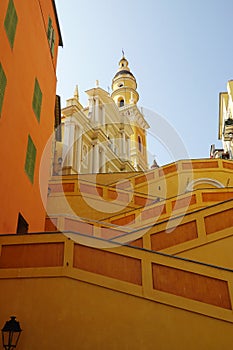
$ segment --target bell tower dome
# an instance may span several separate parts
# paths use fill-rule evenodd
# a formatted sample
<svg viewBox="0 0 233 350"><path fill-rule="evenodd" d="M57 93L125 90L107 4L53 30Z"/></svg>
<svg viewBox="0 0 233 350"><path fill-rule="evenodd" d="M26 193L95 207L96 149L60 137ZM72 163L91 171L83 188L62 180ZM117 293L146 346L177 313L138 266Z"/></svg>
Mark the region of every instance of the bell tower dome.
<svg viewBox="0 0 233 350"><path fill-rule="evenodd" d="M128 66L128 62L126 58L124 57L124 53L123 51L123 55L119 63L119 67L117 72L112 80L112 93L111 95L118 107L121 107L129 105L136 105L139 99L139 95L137 91L136 92L137 87L137 83L135 78L130 69Z"/></svg>

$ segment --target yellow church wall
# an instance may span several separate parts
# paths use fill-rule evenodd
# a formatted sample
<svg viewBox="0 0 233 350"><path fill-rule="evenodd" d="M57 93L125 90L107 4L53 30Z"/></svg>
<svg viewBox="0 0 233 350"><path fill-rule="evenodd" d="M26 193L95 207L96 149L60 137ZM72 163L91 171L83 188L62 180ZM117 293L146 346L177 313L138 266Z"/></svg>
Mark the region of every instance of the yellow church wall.
<svg viewBox="0 0 233 350"><path fill-rule="evenodd" d="M133 196L131 192L104 185L96 185L91 182L83 180L80 180L79 176L75 175L70 175L68 176L52 178L49 185L49 194L47 206L47 212L49 215L56 214L65 214L76 215L92 219L102 219L124 211L128 208L128 210L140 207L141 202L137 203L140 199L144 200L144 196L142 195Z"/></svg>
<svg viewBox="0 0 233 350"><path fill-rule="evenodd" d="M112 240L112 242L126 243L151 250L160 251L170 254L183 254L188 257L190 252L192 257L193 250L198 250L200 246L206 245L207 249L211 252L213 242L230 237L233 223L232 197L233 193L231 189L221 190L223 189L215 190L195 191L195 193L186 195L177 200L175 198L164 203L157 203L157 205L131 211L111 218L96 222L90 218L84 221L78 217L72 217L65 215L58 214L47 219L46 228L47 231L55 231L57 226L61 231L70 230L74 232L79 232L83 234ZM226 267L231 256L227 256L226 250L223 249L217 256L218 258L222 253L222 258ZM219 265L215 254L209 253L212 259L211 263ZM196 256L196 260L202 261L206 261L206 254ZM175 210L169 212L175 205L179 207ZM218 203L218 199L225 199L223 203ZM50 218L54 222L55 228L50 222Z"/></svg>
<svg viewBox="0 0 233 350"><path fill-rule="evenodd" d="M130 186L130 178L134 178L137 175L143 175L143 172L140 172L132 171L130 172L123 172L125 173L119 172L111 173L106 176L107 175L102 173L92 174L79 174L78 176L81 182L82 181L86 181L93 184L102 185L115 186L116 182L120 188L125 188Z"/></svg>
<svg viewBox="0 0 233 350"><path fill-rule="evenodd" d="M145 151L146 149L146 144L145 131L137 126L133 125L132 126L132 127L134 131L133 136L132 134L132 139L133 137L134 141L138 143L138 136L142 137L141 138L142 144L144 148L145 146Z"/></svg>
<svg viewBox="0 0 233 350"><path fill-rule="evenodd" d="M135 91L136 87L135 79L130 77L131 76L124 77L126 76L122 74L121 76L120 74L116 80L114 79L112 86L113 93L111 94L116 94L117 92L117 91L121 90L125 91L125 87L123 86L125 85L127 89L131 89ZM122 83L123 84L124 84L120 89L118 85Z"/></svg>
<svg viewBox="0 0 233 350"><path fill-rule="evenodd" d="M126 92L124 88L119 89L116 91L112 93L112 97L114 100L117 106L120 107L120 102L119 102L123 97L124 103L124 107L125 105L129 105L133 102L131 102L132 95L130 94L133 94L135 100L138 99L138 95L136 91L131 87L127 86L127 90ZM132 83L131 85L133 85Z"/></svg>
<svg viewBox="0 0 233 350"><path fill-rule="evenodd" d="M129 230L129 234L115 235L111 240L122 243L130 242L128 244L135 245L135 239L140 240L140 242L136 241L136 245L140 244L141 247L151 250L160 251L170 254L176 254L183 253L191 251L203 245L207 245L207 246L211 252L211 247L210 243L231 236L233 223L232 218L232 199L218 204L213 204L208 207L199 209L193 209L193 211L174 214L169 217L164 215L162 219L161 208L159 207L160 212L157 215L161 215L161 217L156 217L156 211L151 212L152 218L150 224L145 223L139 219L135 219L142 224L134 229L128 223L124 228ZM212 260L213 264L215 260L215 255L213 253ZM205 261L205 256L200 258L200 261Z"/></svg>
<svg viewBox="0 0 233 350"><path fill-rule="evenodd" d="M233 164L229 161L225 161L221 159L201 159L199 160L184 160L173 163L167 165L149 172L147 176L152 172L155 175L148 180L140 175L135 177L133 185L135 191L140 192L145 194L148 193L148 185L150 190L150 194L160 196L163 198L169 198L183 193L187 191L187 187L194 181L192 188L215 188L221 185L223 187L229 187L233 186L232 174ZM142 181L139 181L141 176Z"/></svg>
<svg viewBox="0 0 233 350"><path fill-rule="evenodd" d="M54 177L50 184L51 193L48 199L48 216L45 227L45 231L67 231L78 232L82 234L111 240L113 244L121 243L156 251L161 251L167 254L173 254L204 262L231 268L233 264L229 247L230 246L233 222L233 212L232 205L233 187L216 188L220 184L231 185L232 162L220 160L205 162L205 169L200 168L204 161L183 161L144 173L137 174L126 174L127 182L120 176L119 188L117 188L117 174L107 176L111 187L104 184L104 173L96 177L90 174L86 182L84 177L72 176ZM184 190L188 185L192 184L189 192L163 200L159 197L146 195L158 189L162 183L159 174L169 187L169 194L177 193L177 183L181 182ZM192 165L193 184L191 183L190 169ZM128 179L134 188L129 190ZM98 177L99 185L94 183ZM136 189L141 186L141 193ZM212 254L212 244L213 250L217 254ZM181 169L180 173L175 170Z"/></svg>
<svg viewBox="0 0 233 350"><path fill-rule="evenodd" d="M115 217L120 213L139 208L144 211L145 205L150 205L151 201L160 202L166 199L166 213L169 217L172 211L177 210L183 211L189 210L187 205L180 205L181 199L172 199L182 194L189 199L189 195L185 192L198 188L208 189L217 189L217 186L227 186L218 195L214 194L215 198L210 198L211 194L203 200L195 199L195 203L190 203L192 206L198 202L197 207L205 206L212 203L231 198L232 173L231 162L219 160L203 160L199 161L181 161L146 173L114 174L101 175L98 180L98 175L87 175L86 182L84 177L76 175L74 176L53 177L49 184L50 194L48 198L48 206L47 211L49 215L59 213L66 214L72 214L73 211L80 216L92 219L101 219ZM75 187L71 191L64 187L72 183ZM103 185L105 177L107 179L108 185ZM204 162L205 168L201 168ZM229 191L229 194L221 194ZM125 176L127 181L123 181ZM111 183L111 188L107 187ZM61 194L64 190L65 195ZM60 187L60 190L55 189ZM118 185L118 178L120 182Z"/></svg>
<svg viewBox="0 0 233 350"><path fill-rule="evenodd" d="M138 137L139 135L141 139L142 151L143 152L141 152L146 163L147 161L147 148L145 132L144 130L134 125L132 125L132 128L134 131L133 135L131 136L131 140L134 142L136 147L137 147L137 151L139 151Z"/></svg>

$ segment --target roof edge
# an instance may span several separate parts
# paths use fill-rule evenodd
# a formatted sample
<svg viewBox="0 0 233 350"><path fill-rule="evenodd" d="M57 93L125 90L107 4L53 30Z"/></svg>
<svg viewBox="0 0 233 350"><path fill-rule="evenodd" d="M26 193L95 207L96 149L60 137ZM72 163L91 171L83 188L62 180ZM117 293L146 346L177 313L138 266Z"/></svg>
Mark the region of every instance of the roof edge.
<svg viewBox="0 0 233 350"><path fill-rule="evenodd" d="M57 10L55 2L55 0L52 0L53 7L55 15L56 22L58 30L59 36L59 46L63 47L63 42L60 28L59 21L58 17Z"/></svg>

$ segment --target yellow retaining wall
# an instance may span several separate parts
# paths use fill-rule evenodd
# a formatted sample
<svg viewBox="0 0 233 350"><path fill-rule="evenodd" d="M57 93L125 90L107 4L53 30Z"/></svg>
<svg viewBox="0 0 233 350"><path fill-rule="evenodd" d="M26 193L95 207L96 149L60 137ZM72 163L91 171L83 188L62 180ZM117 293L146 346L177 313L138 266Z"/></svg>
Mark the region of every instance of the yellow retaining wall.
<svg viewBox="0 0 233 350"><path fill-rule="evenodd" d="M129 349L148 350L157 348L161 350L175 349L179 350L186 349L226 349L231 347L233 339L233 314L232 310L233 300L233 271L209 266L125 246L111 247L111 243L104 242L110 247L104 249L100 248L104 241L85 236L85 243L94 247L86 246L77 242L77 235L72 236L76 242L61 234L34 234L25 236L6 236L0 237L1 250L0 261L0 292L1 308L0 321L3 325L10 315L16 315L23 329L18 349L48 350L79 349Z"/></svg>

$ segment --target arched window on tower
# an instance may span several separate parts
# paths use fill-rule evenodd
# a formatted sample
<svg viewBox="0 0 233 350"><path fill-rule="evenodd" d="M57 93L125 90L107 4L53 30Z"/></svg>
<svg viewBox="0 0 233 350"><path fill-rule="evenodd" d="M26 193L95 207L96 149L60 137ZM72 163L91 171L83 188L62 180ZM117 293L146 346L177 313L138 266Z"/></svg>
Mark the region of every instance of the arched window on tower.
<svg viewBox="0 0 233 350"><path fill-rule="evenodd" d="M138 147L140 152L142 152L142 145L141 138L142 137L138 136Z"/></svg>
<svg viewBox="0 0 233 350"><path fill-rule="evenodd" d="M119 107L123 107L124 105L124 100L125 99L121 98L119 100Z"/></svg>

